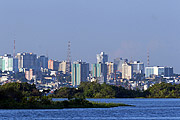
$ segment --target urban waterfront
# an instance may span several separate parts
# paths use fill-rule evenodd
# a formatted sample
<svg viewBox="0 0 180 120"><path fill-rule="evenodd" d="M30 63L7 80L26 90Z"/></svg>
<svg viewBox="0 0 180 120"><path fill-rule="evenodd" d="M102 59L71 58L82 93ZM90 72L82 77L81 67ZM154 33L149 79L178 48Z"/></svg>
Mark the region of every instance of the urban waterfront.
<svg viewBox="0 0 180 120"><path fill-rule="evenodd" d="M28 120L35 119L39 120L46 119L50 120L59 119L73 119L77 120L82 119L88 120L95 119L124 119L133 119L137 120L146 119L150 119L148 120L155 119L159 120L162 119L180 119L180 113L177 111L180 111L180 99L134 99L129 98L127 99L87 99L91 101L102 102L125 103L126 104L135 105L135 107L125 107L105 108L87 108L67 109L44 109L26 110L22 109L18 110L0 110L0 119L13 119L24 120L24 119ZM62 99L53 99L56 100L64 100Z"/></svg>

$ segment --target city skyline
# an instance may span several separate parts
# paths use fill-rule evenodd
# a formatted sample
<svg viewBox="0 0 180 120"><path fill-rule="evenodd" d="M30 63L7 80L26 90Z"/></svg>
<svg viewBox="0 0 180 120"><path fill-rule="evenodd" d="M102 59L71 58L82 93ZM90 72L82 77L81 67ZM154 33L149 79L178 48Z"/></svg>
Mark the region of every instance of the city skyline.
<svg viewBox="0 0 180 120"><path fill-rule="evenodd" d="M2 17L0 21L0 33L1 45L0 52L1 54L13 52L13 40L16 39L16 53L25 51L28 52L32 52L40 55L44 55L48 54L49 58L60 60L66 60L67 52L67 42L71 40L72 46L71 44L72 57L73 61L81 59L89 63L96 63L96 54L103 51L109 55L109 62L118 57L136 60L139 60L147 64L147 51L149 48L150 54L150 65L152 66L156 65L163 66L170 66L174 67L176 73L180 73L180 67L178 54L180 53L178 46L180 37L179 33L180 31L180 17L178 14L179 9L178 4L180 1L176 0L170 2L166 0L157 1L153 0L144 2L142 1L110 1L103 0L97 1L89 1L88 3L83 1L60 1L56 0L52 2L43 0L37 1L25 2L21 0L9 2L10 1L0 1L0 13Z"/></svg>

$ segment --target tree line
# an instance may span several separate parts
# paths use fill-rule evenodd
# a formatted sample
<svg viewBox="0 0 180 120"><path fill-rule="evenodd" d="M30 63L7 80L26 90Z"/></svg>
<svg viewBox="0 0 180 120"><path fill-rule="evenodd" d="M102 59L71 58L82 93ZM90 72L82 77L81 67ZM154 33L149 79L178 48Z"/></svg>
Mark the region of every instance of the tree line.
<svg viewBox="0 0 180 120"><path fill-rule="evenodd" d="M140 97L147 98L180 98L180 84L176 85L176 84L165 83L163 82L159 84L156 84L151 87L145 91L135 90L129 90L124 88L120 86L109 85L104 83L105 84L101 84L94 82L82 82L78 88L73 88L63 87L55 91L54 94L47 96L42 92L39 92L39 91L34 84L22 83L8 83L0 86L0 109L7 108L5 109L12 108L13 105L15 109L16 108L55 108L57 105L59 109L61 107L63 108L64 104L67 108L68 103L69 104L73 105L72 102L54 102L53 103L52 98L67 98L71 101L74 97L75 98L77 103L77 99L81 100L79 101L85 100L85 98L136 98ZM83 101L83 103L87 103L87 101Z"/></svg>
<svg viewBox="0 0 180 120"><path fill-rule="evenodd" d="M60 98L69 98L74 97L91 98L132 98L141 97L145 97L145 92L143 92L139 90L130 90L126 89L121 86L117 86L105 84L106 83L101 84L94 82L82 82L78 88L73 88L63 87L55 91L54 94L51 95L51 97Z"/></svg>
<svg viewBox="0 0 180 120"><path fill-rule="evenodd" d="M105 84L99 84L95 82L82 82L78 88L73 88L63 87L55 91L54 94L51 95L51 97L60 98L71 98L75 97L84 98L180 98L180 84L176 85L176 84L167 83L163 82L159 84L160 83L155 84L151 87L144 91L136 90L130 90L126 89L121 86L117 86Z"/></svg>

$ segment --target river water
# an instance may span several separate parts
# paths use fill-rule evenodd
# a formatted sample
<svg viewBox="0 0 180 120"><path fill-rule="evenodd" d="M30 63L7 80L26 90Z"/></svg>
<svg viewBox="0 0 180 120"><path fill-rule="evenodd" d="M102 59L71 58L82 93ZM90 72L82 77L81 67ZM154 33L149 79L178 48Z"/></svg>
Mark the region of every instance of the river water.
<svg viewBox="0 0 180 120"><path fill-rule="evenodd" d="M102 119L106 120L121 119L127 120L131 119L136 120L155 120L153 119L160 120L171 120L175 119L180 120L180 99L89 99L87 100L101 102L122 103L133 105L135 105L135 107L131 107L127 106L123 107L107 108L89 108L81 109L83 108L73 109L51 109L23 110L0 110L0 119L3 120L3 119L8 120L33 120L31 119L40 120L65 120L72 120L70 119L79 120L83 119L86 120L97 120ZM53 99L56 100L63 100L61 99Z"/></svg>

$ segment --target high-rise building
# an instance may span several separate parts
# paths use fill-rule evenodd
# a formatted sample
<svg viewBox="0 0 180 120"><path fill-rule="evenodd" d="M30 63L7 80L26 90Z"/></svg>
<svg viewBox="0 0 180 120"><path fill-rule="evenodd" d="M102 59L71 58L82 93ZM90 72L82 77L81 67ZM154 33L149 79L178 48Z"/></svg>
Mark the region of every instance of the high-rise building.
<svg viewBox="0 0 180 120"><path fill-rule="evenodd" d="M46 69L48 69L48 57L44 56L38 56L37 60L38 62L37 61L38 65L38 69L40 70L41 68Z"/></svg>
<svg viewBox="0 0 180 120"><path fill-rule="evenodd" d="M1 65L0 66L2 71L4 72L5 71L12 71L17 72L18 70L18 61L15 57L14 59L10 54L5 54L3 57L2 55L0 59Z"/></svg>
<svg viewBox="0 0 180 120"><path fill-rule="evenodd" d="M103 52L99 53L101 54L97 54L97 63L104 63L104 65L107 61L108 63L108 55Z"/></svg>
<svg viewBox="0 0 180 120"><path fill-rule="evenodd" d="M50 69L54 71L58 71L60 62L59 61L50 59L48 62L48 69Z"/></svg>
<svg viewBox="0 0 180 120"><path fill-rule="evenodd" d="M114 58L115 70L115 71L122 72L122 64L129 61L127 60L129 59L117 58L115 60Z"/></svg>
<svg viewBox="0 0 180 120"><path fill-rule="evenodd" d="M115 73L115 64L112 62L108 62L106 63L107 65L107 74L110 74Z"/></svg>
<svg viewBox="0 0 180 120"><path fill-rule="evenodd" d="M155 66L151 67L146 67L145 70L145 77L147 78L151 78L155 76L171 77L173 76L173 68L171 67L166 67Z"/></svg>
<svg viewBox="0 0 180 120"><path fill-rule="evenodd" d="M139 61L136 61L128 63L131 64L133 73L133 79L137 79L140 80L144 79L144 63L143 63Z"/></svg>
<svg viewBox="0 0 180 120"><path fill-rule="evenodd" d="M32 80L33 78L34 73L33 69L26 69L25 74L25 78L28 80Z"/></svg>
<svg viewBox="0 0 180 120"><path fill-rule="evenodd" d="M66 61L62 61L59 65L59 71L62 71L64 75L65 74L68 72L72 72L71 71L71 64L72 63L70 63ZM69 67L70 66L69 70L70 70L70 71L69 71L66 70L68 69L66 67ZM68 65L67 66L67 64L68 64Z"/></svg>
<svg viewBox="0 0 180 120"><path fill-rule="evenodd" d="M172 77L174 73L173 68L174 67L165 67L164 70L164 77Z"/></svg>
<svg viewBox="0 0 180 120"><path fill-rule="evenodd" d="M130 63L132 65L133 73L134 74L142 74L143 76L144 72L144 63L142 63L139 61L135 61Z"/></svg>
<svg viewBox="0 0 180 120"><path fill-rule="evenodd" d="M122 78L124 79L128 79L128 80L133 78L133 69L132 65L127 62L126 62L122 64Z"/></svg>
<svg viewBox="0 0 180 120"><path fill-rule="evenodd" d="M91 70L92 74L92 78L93 77L97 78L97 64L92 64L91 66L92 72Z"/></svg>
<svg viewBox="0 0 180 120"><path fill-rule="evenodd" d="M73 87L78 87L76 86L80 85L81 82L86 82L87 80L88 75L89 77L89 64L85 62L79 61L75 62L72 64L72 76L71 74L72 83Z"/></svg>
<svg viewBox="0 0 180 120"><path fill-rule="evenodd" d="M0 56L0 71L2 71L2 62L3 56Z"/></svg>
<svg viewBox="0 0 180 120"><path fill-rule="evenodd" d="M96 64L92 64L92 76L97 78L98 79L98 83L102 84L107 82L107 64L103 63L98 63Z"/></svg>
<svg viewBox="0 0 180 120"><path fill-rule="evenodd" d="M115 78L115 64L112 62L108 62L106 63L107 65L107 83L112 83L110 81L114 80Z"/></svg>
<svg viewBox="0 0 180 120"><path fill-rule="evenodd" d="M32 53L17 53L16 59L17 57L18 61L18 68L21 69L34 69L36 71L38 69L37 60L37 55Z"/></svg>
<svg viewBox="0 0 180 120"><path fill-rule="evenodd" d="M53 65L54 61L51 59L49 60L48 61L48 69L54 70L53 69Z"/></svg>

